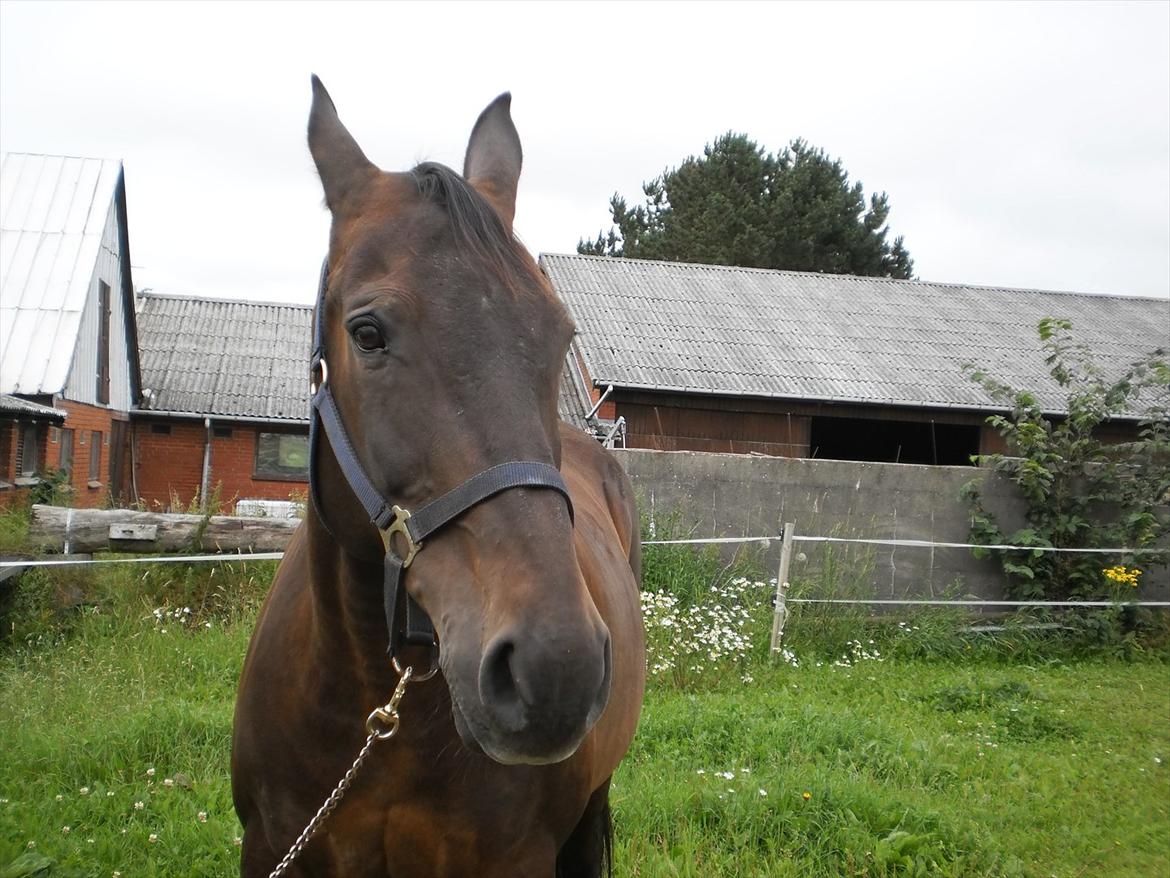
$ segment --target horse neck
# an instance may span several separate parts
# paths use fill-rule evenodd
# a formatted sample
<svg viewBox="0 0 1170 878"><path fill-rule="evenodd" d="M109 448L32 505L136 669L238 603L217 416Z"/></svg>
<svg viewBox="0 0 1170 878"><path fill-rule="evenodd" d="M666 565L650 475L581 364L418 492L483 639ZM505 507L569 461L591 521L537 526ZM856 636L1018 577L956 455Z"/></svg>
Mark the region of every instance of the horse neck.
<svg viewBox="0 0 1170 878"><path fill-rule="evenodd" d="M382 566L357 559L343 548L333 534L326 528L312 507L306 513L310 572L310 588L314 612L314 635L321 653L332 661L342 657L349 668L372 684L382 685L388 677L389 663L385 653L388 638L383 607Z"/></svg>

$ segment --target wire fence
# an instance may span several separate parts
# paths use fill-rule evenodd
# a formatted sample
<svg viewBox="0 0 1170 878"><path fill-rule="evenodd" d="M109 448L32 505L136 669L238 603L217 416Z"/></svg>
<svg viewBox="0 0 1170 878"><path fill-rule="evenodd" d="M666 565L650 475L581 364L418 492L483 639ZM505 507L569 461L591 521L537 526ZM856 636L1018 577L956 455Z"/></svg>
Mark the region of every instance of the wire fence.
<svg viewBox="0 0 1170 878"><path fill-rule="evenodd" d="M1021 607L1105 607L1128 606L1162 608L1170 607L1170 601L1066 601L974 599L890 598L823 598L787 597L787 571L793 543L831 543L920 548L943 548L1091 554L1116 556L1165 553L1165 549L1119 547L1089 548L1066 548L1042 546L1021 546L1002 544L979 544L922 540L875 538L852 538L795 534L790 524L783 533L777 535L643 540L642 546L762 544L766 547L776 541L786 546L781 559L781 570L777 580L777 609L788 603L893 606ZM238 553L159 556L152 555L106 558L51 558L0 560L0 569L57 567L90 565L241 562L281 560L284 552Z"/></svg>

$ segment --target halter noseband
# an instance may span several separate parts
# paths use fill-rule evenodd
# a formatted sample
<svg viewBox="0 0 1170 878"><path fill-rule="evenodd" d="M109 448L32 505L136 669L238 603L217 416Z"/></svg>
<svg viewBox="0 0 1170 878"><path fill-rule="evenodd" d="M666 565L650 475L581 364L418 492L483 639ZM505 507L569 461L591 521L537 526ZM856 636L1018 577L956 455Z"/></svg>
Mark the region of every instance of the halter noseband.
<svg viewBox="0 0 1170 878"><path fill-rule="evenodd" d="M322 266L314 318L314 345L311 357L311 374L320 378L312 384L309 450L310 492L318 517L325 523L319 495L319 478L316 468L316 452L319 440L319 425L323 427L347 483L382 536L384 548L383 600L389 639L388 653L395 662L402 645L438 647L430 618L401 585L403 576L423 546L424 540L479 503L512 488L545 488L558 491L566 500L571 520L574 512L567 487L559 471L550 464L533 461L510 461L489 467L413 513L386 500L372 482L357 457L330 390L324 340L324 309L328 278L328 258ZM393 539L397 533L406 543L406 557L399 557ZM397 619L400 611L403 615L401 625Z"/></svg>

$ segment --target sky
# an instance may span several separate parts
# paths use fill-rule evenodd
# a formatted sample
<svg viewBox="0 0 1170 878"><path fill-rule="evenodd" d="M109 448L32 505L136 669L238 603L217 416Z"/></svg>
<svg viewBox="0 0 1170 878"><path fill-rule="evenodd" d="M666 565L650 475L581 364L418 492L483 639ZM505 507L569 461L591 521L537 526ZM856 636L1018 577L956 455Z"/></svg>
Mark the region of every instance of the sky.
<svg viewBox="0 0 1170 878"><path fill-rule="evenodd" d="M0 0L0 150L117 158L124 161L135 285L164 293L310 303L330 223L305 140L311 72L323 78L345 123L373 162L387 170L405 170L424 159L460 168L470 126L486 104L507 89L526 155L514 227L531 252L573 253L578 240L610 228L608 200L615 191L636 203L643 184L729 130L746 133L772 152L799 136L841 159L853 179L890 196L890 235L902 235L923 281L1170 297L1170 4L765 3L652 2L646 3L59 3Z"/></svg>

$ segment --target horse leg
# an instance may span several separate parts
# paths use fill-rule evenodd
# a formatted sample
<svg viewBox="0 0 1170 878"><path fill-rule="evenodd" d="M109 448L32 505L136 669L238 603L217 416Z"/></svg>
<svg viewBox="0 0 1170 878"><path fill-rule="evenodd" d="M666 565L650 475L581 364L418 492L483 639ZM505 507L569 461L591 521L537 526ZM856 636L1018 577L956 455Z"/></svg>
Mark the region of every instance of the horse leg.
<svg viewBox="0 0 1170 878"><path fill-rule="evenodd" d="M279 859L271 847L266 836L257 825L250 829L244 831L241 846L241 867L240 872L241 878L267 878Z"/></svg>
<svg viewBox="0 0 1170 878"><path fill-rule="evenodd" d="M592 795L579 822L558 854L556 864L556 878L602 878L612 874L612 823L608 795L610 782L608 778Z"/></svg>

